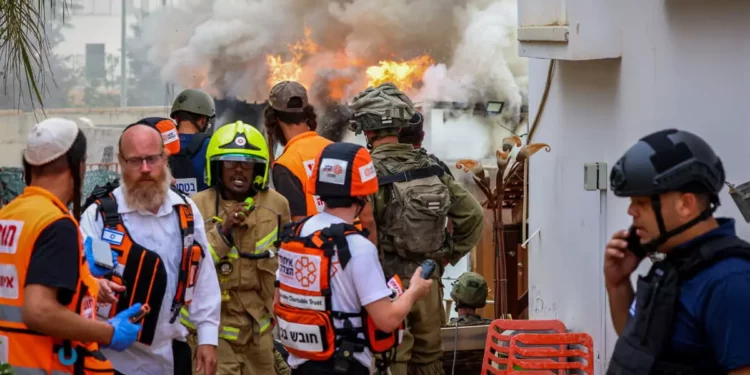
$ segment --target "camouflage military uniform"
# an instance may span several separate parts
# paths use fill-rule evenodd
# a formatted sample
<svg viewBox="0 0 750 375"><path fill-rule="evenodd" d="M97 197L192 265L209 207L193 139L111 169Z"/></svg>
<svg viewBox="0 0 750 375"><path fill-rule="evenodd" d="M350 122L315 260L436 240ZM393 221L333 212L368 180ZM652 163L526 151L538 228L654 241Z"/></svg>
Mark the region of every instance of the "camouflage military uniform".
<svg viewBox="0 0 750 375"><path fill-rule="evenodd" d="M456 309L465 308L473 310L485 306L488 294L488 286L485 280L480 274L472 272L465 272L452 284L451 297L455 302ZM456 325L462 326L473 325L487 325L491 323L492 319L484 319L478 314L469 312L460 315L456 318L451 318L449 325L453 326Z"/></svg>
<svg viewBox="0 0 750 375"><path fill-rule="evenodd" d="M492 321L492 319L486 319L477 314L464 314L452 319L451 317L449 325L452 326L456 325L461 326L484 325L489 325Z"/></svg>
<svg viewBox="0 0 750 375"><path fill-rule="evenodd" d="M447 215L453 225L453 236L446 234L446 239L442 249L430 254L405 253L402 246L396 245L404 241L392 235L394 226L405 225L404 222L390 222L384 215L385 207L391 201L390 190L381 188L375 196L374 212L378 230L379 249L382 253L385 274L397 274L405 283L404 287L408 287L408 280L423 261L429 257L440 263L447 262L454 265L475 246L481 236L483 215L482 209L477 200L448 174L442 174L439 178L449 192L450 200ZM439 277L443 269L432 274L435 281L431 290L427 296L414 304L407 318L407 328L391 369L392 375L419 374L443 374L441 359L442 353L441 327L445 321L442 304L442 290ZM415 149L409 144L390 143L377 146L372 152L373 161L379 177L393 175L403 172L437 165L426 153Z"/></svg>

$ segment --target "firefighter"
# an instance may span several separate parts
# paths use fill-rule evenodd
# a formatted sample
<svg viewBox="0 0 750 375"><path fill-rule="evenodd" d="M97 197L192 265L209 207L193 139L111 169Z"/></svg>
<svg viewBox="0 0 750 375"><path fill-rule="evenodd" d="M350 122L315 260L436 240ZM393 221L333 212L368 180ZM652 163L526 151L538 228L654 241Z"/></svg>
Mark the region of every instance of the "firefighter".
<svg viewBox="0 0 750 375"><path fill-rule="evenodd" d="M240 121L222 126L212 135L206 154L206 182L209 188L193 197L204 218L214 218L206 224L206 230L221 289L222 310L219 334L219 375L240 374L245 375L274 373L275 356L272 329L273 297L275 274L278 265L273 246L279 235L280 227L290 221L288 201L277 192L268 188L269 152L264 138L260 132L252 126ZM183 324L195 331L187 313L183 310Z"/></svg>
<svg viewBox="0 0 750 375"><path fill-rule="evenodd" d="M152 310L143 320L143 328L137 342L123 352L103 351L119 373L131 375L152 374L189 374L192 367L208 375L215 374L220 313L220 291L204 228L204 220L195 203L183 192L169 185L172 179L167 163L167 154L161 133L156 127L147 124L135 123L125 128L120 137L118 156L123 185L110 189L97 188L92 194L94 203L85 210L81 222L81 230L86 236L102 238L118 253L118 267L109 279L99 279L101 303L98 315L105 318L125 309L135 302L147 303ZM190 348L186 342L186 332L178 320L182 306L187 308L198 329L198 345L194 365Z"/></svg>
<svg viewBox="0 0 750 375"><path fill-rule="evenodd" d="M607 371L609 375L651 374L750 374L750 352L746 336L750 329L750 244L736 237L733 218L715 218L713 214L719 204L719 193L725 182L725 173L721 160L704 140L696 135L683 130L667 129L650 134L628 149L612 168L610 184L616 196L631 198L628 212L633 221L630 230L615 231L605 250L604 273L614 327L619 336ZM636 293L631 283L631 275L644 258L650 255L653 263L647 275L638 278Z"/></svg>
<svg viewBox="0 0 750 375"><path fill-rule="evenodd" d="M411 306L431 290L434 281L421 278L421 266L411 276L410 286L405 292L397 278L387 282L379 265L377 249L353 223L369 197L378 190L378 179L369 154L362 146L349 143L335 143L325 147L316 159L308 186L308 193L319 195L325 204L323 212L286 227L281 240L279 254L278 286L275 297L275 311L280 340L289 352L289 362L293 375L342 374L370 375L373 353L389 353L399 342L399 331ZM399 297L392 301L391 297L394 292Z"/></svg>
<svg viewBox="0 0 750 375"><path fill-rule="evenodd" d="M124 350L137 339L141 326L127 320L140 310L140 304L135 305L106 322L99 322L95 319L98 285L91 275L83 256L83 247L77 221L80 211L82 182L85 169L86 138L73 121L51 117L33 126L28 136L26 148L23 153L24 178L27 186L21 194L0 210L0 296L0 328L3 336L0 342L0 351L15 374L48 373L72 373L82 365L85 373L113 374L112 366L98 351L98 345L107 346L113 350ZM73 214L67 207L72 203Z"/></svg>
<svg viewBox="0 0 750 375"><path fill-rule="evenodd" d="M207 188L204 180L205 158L206 151L216 113L214 100L210 95L200 89L186 89L179 94L173 103L169 116L176 121L179 134L180 150L176 155L172 155L169 159L170 168L178 186L188 195L192 195Z"/></svg>
<svg viewBox="0 0 750 375"><path fill-rule="evenodd" d="M383 256L383 266L386 274L406 278L426 259L433 259L441 268L450 263L454 265L475 246L481 235L483 220L483 211L478 201L429 157L409 144L399 144L398 130L407 126L414 113L412 101L391 83L386 83L374 88L369 88L355 97L351 106L354 111L354 132L365 133L379 181L380 188L374 198L374 216L378 232L378 246ZM439 281L442 270L432 274L436 280L428 296L414 306L407 319L408 325L403 344L399 346L396 361L391 368L393 374L443 374L441 359L442 347L440 328L445 321L441 287ZM446 224L450 220L452 227L452 235L447 231Z"/></svg>
<svg viewBox="0 0 750 375"><path fill-rule="evenodd" d="M484 278L480 274L473 272L465 272L459 276L453 284L450 295L454 302L458 317L451 319L449 324L458 326L477 325L485 325L490 324L492 320L483 318L475 311L479 308L483 308L486 304L489 288Z"/></svg>

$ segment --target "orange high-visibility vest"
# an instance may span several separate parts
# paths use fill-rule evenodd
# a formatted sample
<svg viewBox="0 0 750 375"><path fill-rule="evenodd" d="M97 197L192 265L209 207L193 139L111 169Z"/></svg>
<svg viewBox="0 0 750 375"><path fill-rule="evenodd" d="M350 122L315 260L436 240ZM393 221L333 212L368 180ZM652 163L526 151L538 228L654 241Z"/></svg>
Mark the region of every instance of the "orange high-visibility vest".
<svg viewBox="0 0 750 375"><path fill-rule="evenodd" d="M24 189L23 193L0 210L0 363L9 363L17 373L47 373L64 374L82 373L113 374L112 366L98 351L98 344L56 339L30 330L22 321L22 310L24 303L24 288L29 264L35 243L42 231L52 223L62 218L69 218L78 224L61 201L45 189L31 186ZM84 256L80 231L78 232L80 260L78 289L66 308L89 319L95 320L99 287L96 281L90 273ZM74 358L78 359L73 363L66 363Z"/></svg>
<svg viewBox="0 0 750 375"><path fill-rule="evenodd" d="M311 216L323 211L324 205L318 196L314 195L308 194L306 190L309 178L312 174L315 162L315 160L325 147L333 142L319 135L313 131L309 131L296 136L288 141L281 156L274 162L282 165L291 171L300 182L306 197L306 202L307 216Z"/></svg>
<svg viewBox="0 0 750 375"><path fill-rule="evenodd" d="M314 361L325 361L331 358L340 342L338 338L357 344L362 350L367 346L373 354L389 353L401 343L404 326L403 322L394 332L384 332L379 330L363 307L359 313L346 313L333 310L331 291L333 268L332 257L337 255L340 266L345 270L351 255L347 240L348 235L363 235L356 227L346 224L335 224L304 237L299 235L306 219L286 226L281 236L280 248L277 254L279 261L279 276L276 283L279 293L279 303L274 306L280 342L288 351L298 357ZM364 326L356 328L336 329L332 319L346 319L360 318ZM398 278L392 281L397 284L399 291L403 289ZM358 334L363 334L365 338L360 338Z"/></svg>
<svg viewBox="0 0 750 375"><path fill-rule="evenodd" d="M288 168L300 182L306 198L306 216L312 216L323 211L324 207L323 201L317 195L307 194L307 187L308 181L313 172L315 161L325 147L333 142L319 135L313 131L309 131L296 136L288 141L281 156L274 162ZM355 226L360 230L364 229L358 217L355 221Z"/></svg>
<svg viewBox="0 0 750 375"><path fill-rule="evenodd" d="M148 304L153 311L160 311L164 308L170 308L171 314L170 324L175 321L181 309L191 304L201 262L205 253L194 237L194 219L192 207L187 200L187 195L173 186L172 190L182 198L182 203L174 206L179 216L179 223L183 244L177 287L171 306L162 306L167 286L167 272L164 263L159 255L134 241L124 224L122 217L118 211L118 204L113 194L105 188L95 190L92 194L98 207L97 211L103 223L101 239L109 243L111 249L117 253L119 265L112 277L113 281L127 288L128 296L119 299L117 304L104 306L98 310L99 317L110 318L137 303ZM143 327L139 333L137 341L145 345L152 345L160 314L149 314L142 321Z"/></svg>

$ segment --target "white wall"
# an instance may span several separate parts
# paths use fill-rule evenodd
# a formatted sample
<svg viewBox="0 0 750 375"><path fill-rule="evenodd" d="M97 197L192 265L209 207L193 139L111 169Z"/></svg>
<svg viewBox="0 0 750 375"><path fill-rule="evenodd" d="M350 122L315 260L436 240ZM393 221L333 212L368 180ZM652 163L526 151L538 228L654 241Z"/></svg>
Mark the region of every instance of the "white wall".
<svg viewBox="0 0 750 375"><path fill-rule="evenodd" d="M660 129L676 127L694 132L706 139L723 159L729 182L738 184L749 180L750 98L750 3L730 0L632 0L618 3L622 37L622 59L611 60L558 62L544 114L532 141L550 143L551 154L541 153L532 159L530 170L530 234L541 228L540 235L530 241L530 310L532 318L559 318L572 330L593 334L597 353L597 373L603 373L616 339L609 317L602 276L603 245L613 231L628 228L631 219L626 214L627 200L615 197L609 190L600 205L600 193L583 190L583 163L605 160L609 170L623 152L642 136ZM532 59L529 92L530 118L534 118L545 84L548 61ZM739 235L750 239L750 230L724 188L718 215L737 218ZM640 271L645 271L649 264L643 264Z"/></svg>

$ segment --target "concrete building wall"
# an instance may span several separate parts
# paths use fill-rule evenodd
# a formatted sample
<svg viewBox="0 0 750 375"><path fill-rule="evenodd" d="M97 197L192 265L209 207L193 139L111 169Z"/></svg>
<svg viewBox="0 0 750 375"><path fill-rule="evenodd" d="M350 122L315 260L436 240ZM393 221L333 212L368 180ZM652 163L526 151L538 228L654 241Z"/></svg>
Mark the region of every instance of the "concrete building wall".
<svg viewBox="0 0 750 375"><path fill-rule="evenodd" d="M127 108L121 108L47 109L44 114L40 111L34 112L22 112L11 110L0 111L0 167L21 167L21 154L25 144L27 135L31 126L45 118L60 117L76 121L83 130L87 137L88 151L87 162L92 163L113 162L118 139L123 127L144 117L159 116L168 116L168 107L131 107Z"/></svg>
<svg viewBox="0 0 750 375"><path fill-rule="evenodd" d="M621 154L642 136L660 129L675 127L694 132L708 141L723 160L729 182L737 184L750 180L749 157L750 115L748 78L750 74L750 23L750 3L724 0L707 2L695 0L633 0L617 3L616 17L622 42L622 57L617 59L582 61L558 61L544 113L531 142L550 143L551 154L541 153L531 161L529 183L530 233L541 232L529 242L530 274L530 314L533 319L559 318L572 330L590 332L595 340L597 373L603 373L616 339L609 317L602 270L604 245L614 231L627 228L631 221L626 213L628 200L615 197L611 192L585 191L583 187L584 162L606 162L608 171ZM529 101L533 120L543 94L549 60L531 59ZM718 215L736 218L739 235L750 239L750 230L724 188ZM651 264L646 260L639 270L645 272ZM581 31L590 24L581 23Z"/></svg>

